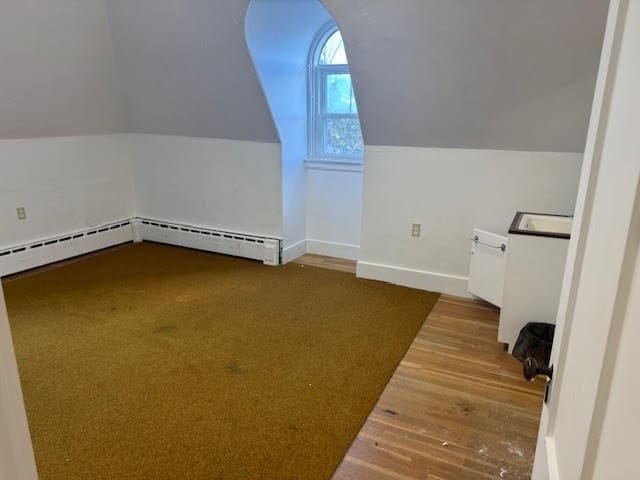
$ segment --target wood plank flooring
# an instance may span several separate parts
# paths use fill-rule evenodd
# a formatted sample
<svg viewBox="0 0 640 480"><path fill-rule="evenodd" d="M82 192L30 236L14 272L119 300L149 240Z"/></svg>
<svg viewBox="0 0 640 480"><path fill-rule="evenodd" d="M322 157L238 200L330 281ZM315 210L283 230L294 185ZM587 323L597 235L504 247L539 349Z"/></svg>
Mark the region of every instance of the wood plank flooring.
<svg viewBox="0 0 640 480"><path fill-rule="evenodd" d="M503 350L503 345L497 342L498 310L486 303L443 295L427 319L334 476L332 480L417 480L530 479L545 382L540 379L532 383L523 380L520 363ZM298 259L298 263L355 272L354 262L317 256L306 255Z"/></svg>
<svg viewBox="0 0 640 480"><path fill-rule="evenodd" d="M293 261L296 263L341 271L348 273L356 273L356 263L355 261L312 254L306 254Z"/></svg>

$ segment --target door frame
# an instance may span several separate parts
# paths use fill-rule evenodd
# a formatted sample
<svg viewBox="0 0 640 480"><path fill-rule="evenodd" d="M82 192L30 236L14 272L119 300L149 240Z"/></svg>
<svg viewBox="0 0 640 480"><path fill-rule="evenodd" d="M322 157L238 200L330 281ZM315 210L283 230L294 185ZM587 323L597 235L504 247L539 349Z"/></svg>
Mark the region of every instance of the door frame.
<svg viewBox="0 0 640 480"><path fill-rule="evenodd" d="M637 246L637 227L640 189L636 178L629 181L629 169L617 168L616 159L606 150L608 137L615 128L609 131L610 119L617 121L611 110L624 31L630 0L611 0L583 165L576 207L574 226L570 243L556 325L556 334L551 360L555 370L549 404L543 407L533 474L533 480L564 480L558 466L558 453L555 437L558 420L558 403L562 396L567 359L575 361L575 339L585 328L585 318L576 318L576 308L580 299L580 287L586 260L586 272L593 275L588 266L594 255L603 255L620 270L604 280L610 282L598 298L608 305L607 314L599 319L600 331L605 334L597 347L590 351L588 368L591 373L590 386L579 399L584 411L588 412L585 421L586 430L572 445L573 467L585 473L597 442L595 430L602 389L606 387L606 373L615 344L615 333L619 330L627 300L625 295L632 277L627 270L634 262ZM620 202L621 211L613 213L620 222L616 231L608 232L612 245L618 245L605 251L593 246L593 228L598 229L602 224L602 216L593 218L594 211L600 205ZM612 192L611 185L617 179L624 190ZM574 338L573 352L570 347L572 334Z"/></svg>
<svg viewBox="0 0 640 480"><path fill-rule="evenodd" d="M0 286L0 478L4 479L27 480L38 480L37 472L24 404L12 338L1 283Z"/></svg>

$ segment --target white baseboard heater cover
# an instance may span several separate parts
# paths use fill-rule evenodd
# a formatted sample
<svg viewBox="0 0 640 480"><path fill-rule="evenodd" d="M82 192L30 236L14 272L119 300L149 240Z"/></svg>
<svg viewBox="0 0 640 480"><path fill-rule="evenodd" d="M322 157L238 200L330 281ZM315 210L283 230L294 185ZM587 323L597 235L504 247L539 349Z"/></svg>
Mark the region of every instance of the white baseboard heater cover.
<svg viewBox="0 0 640 480"><path fill-rule="evenodd" d="M281 239L272 238L222 231L208 228L145 218L135 218L133 223L137 239L169 244L262 261L265 265L279 265L281 261Z"/></svg>
<svg viewBox="0 0 640 480"><path fill-rule="evenodd" d="M235 233L144 218L133 218L105 224L65 234L0 249L0 277L27 270L113 246L137 240L146 240L258 260L268 265L277 265L281 263L281 239Z"/></svg>
<svg viewBox="0 0 640 480"><path fill-rule="evenodd" d="M128 219L97 226L66 234L14 246L0 250L0 276L4 276L45 265L123 243L129 242L133 240L132 220Z"/></svg>

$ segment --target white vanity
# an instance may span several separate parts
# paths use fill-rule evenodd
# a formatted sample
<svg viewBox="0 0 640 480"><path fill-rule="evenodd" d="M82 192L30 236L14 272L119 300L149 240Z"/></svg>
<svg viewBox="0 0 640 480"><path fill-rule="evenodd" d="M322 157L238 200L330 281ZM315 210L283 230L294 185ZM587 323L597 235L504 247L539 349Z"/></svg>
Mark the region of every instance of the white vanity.
<svg viewBox="0 0 640 480"><path fill-rule="evenodd" d="M506 238L494 235L493 242L482 241L488 236L474 232L470 270L469 291L501 307L498 340L508 345L510 353L521 329L529 322L542 322L555 324L573 217L523 212L517 212ZM501 292L501 302L496 301L496 289L498 285ZM493 298L487 298L486 291L493 291Z"/></svg>

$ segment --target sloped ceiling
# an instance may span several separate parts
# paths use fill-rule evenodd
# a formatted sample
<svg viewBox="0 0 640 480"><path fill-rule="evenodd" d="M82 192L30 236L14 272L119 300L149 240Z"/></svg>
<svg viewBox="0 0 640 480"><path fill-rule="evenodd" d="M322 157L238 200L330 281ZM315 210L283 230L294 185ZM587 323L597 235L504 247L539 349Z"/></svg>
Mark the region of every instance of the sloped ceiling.
<svg viewBox="0 0 640 480"><path fill-rule="evenodd" d="M120 132L126 130L124 104L121 97L104 1L100 0L0 0L0 138L77 135Z"/></svg>
<svg viewBox="0 0 640 480"><path fill-rule="evenodd" d="M584 146L609 1L600 0L323 0L343 31L355 85L366 144L581 152Z"/></svg>
<svg viewBox="0 0 640 480"><path fill-rule="evenodd" d="M390 145L582 152L586 135L608 3L601 0L538 0L534 2L494 0L323 0L341 28L345 39L354 79L365 141L368 145ZM130 129L137 132L164 133L274 141L278 138L246 48L243 29L247 0L108 0L115 47L127 100Z"/></svg>
<svg viewBox="0 0 640 480"><path fill-rule="evenodd" d="M248 0L107 0L113 40L127 105L129 130L138 133L167 134L273 142L279 141L276 130L247 48L244 33L244 24Z"/></svg>
<svg viewBox="0 0 640 480"><path fill-rule="evenodd" d="M343 31L350 60L366 144L555 151L583 151L608 4L606 0L322 0ZM0 0L0 137L70 135L124 131L278 142L278 136L245 43L244 24L248 0Z"/></svg>

